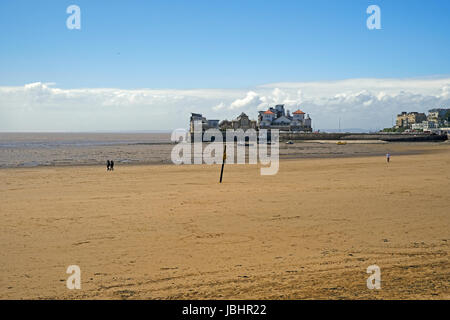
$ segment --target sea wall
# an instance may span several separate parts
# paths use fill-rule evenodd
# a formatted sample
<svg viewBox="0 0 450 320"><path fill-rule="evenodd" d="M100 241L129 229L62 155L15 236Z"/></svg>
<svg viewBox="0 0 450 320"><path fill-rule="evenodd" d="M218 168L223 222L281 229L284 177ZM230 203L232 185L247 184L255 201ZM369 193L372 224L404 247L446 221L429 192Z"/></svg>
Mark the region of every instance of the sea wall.
<svg viewBox="0 0 450 320"><path fill-rule="evenodd" d="M422 142L444 141L448 139L446 135L420 134L411 134L389 133L319 133L298 133L280 132L280 140L283 141L293 140L291 141L300 140L379 140L391 142Z"/></svg>
<svg viewBox="0 0 450 320"><path fill-rule="evenodd" d="M323 133L325 132L305 133L280 132L279 137L280 141L286 141L293 140L291 141L312 140L378 140L390 142L429 142L444 141L448 139L447 134L440 135L421 133L386 133ZM267 138L269 142L271 138L270 131L269 129ZM194 141L194 137L191 133L191 141ZM223 136L225 137L225 131L222 131ZM210 140L203 139L204 143ZM246 137L245 141L248 141L248 137ZM239 139L235 138L236 142Z"/></svg>

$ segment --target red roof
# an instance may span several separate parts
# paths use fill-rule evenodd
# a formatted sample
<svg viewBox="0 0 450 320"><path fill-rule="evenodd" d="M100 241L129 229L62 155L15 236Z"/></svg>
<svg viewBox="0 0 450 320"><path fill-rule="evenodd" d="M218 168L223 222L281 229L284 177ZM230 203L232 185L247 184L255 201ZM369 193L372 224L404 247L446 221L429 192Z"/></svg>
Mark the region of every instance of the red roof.
<svg viewBox="0 0 450 320"><path fill-rule="evenodd" d="M299 109L300 110L298 110L292 113L295 114L306 114L304 112Z"/></svg>
<svg viewBox="0 0 450 320"><path fill-rule="evenodd" d="M275 114L269 110L268 110L263 113L265 114Z"/></svg>

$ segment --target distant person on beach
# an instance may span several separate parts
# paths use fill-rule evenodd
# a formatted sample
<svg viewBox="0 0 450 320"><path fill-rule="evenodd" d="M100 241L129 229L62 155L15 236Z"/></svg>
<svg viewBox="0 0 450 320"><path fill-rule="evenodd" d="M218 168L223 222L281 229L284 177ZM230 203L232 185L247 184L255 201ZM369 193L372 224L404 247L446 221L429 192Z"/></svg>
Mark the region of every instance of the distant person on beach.
<svg viewBox="0 0 450 320"><path fill-rule="evenodd" d="M388 164L390 161L390 153L387 153L386 156L386 160Z"/></svg>
<svg viewBox="0 0 450 320"><path fill-rule="evenodd" d="M111 166L110 160L107 160L107 171L109 171Z"/></svg>
<svg viewBox="0 0 450 320"><path fill-rule="evenodd" d="M113 171L114 169L114 162L112 159L110 162L110 170Z"/></svg>

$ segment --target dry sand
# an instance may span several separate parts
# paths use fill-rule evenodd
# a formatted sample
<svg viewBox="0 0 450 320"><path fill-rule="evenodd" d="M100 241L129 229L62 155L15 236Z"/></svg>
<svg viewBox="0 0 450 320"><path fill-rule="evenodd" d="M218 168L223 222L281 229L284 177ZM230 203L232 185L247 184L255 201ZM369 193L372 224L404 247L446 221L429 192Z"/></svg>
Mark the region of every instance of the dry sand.
<svg viewBox="0 0 450 320"><path fill-rule="evenodd" d="M115 172L108 173L101 166L12 169L0 169L0 237L1 245L0 268L0 298L66 299L85 298L201 299L205 298L272 299L387 299L449 299L450 199L450 144L432 147L435 152L419 155L394 156L388 166L383 157L282 160L278 175L261 177L258 165L229 165L225 167L224 184L218 184L220 166L173 166L118 166ZM80 266L82 274L82 290L66 289L66 267L74 264ZM381 268L382 289L370 290L366 287L367 267L374 264Z"/></svg>

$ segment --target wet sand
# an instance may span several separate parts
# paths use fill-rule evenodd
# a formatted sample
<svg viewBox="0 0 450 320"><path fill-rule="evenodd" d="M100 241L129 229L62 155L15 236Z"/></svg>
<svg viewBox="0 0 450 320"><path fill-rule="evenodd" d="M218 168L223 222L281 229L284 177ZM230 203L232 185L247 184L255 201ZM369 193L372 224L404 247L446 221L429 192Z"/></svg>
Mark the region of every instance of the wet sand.
<svg viewBox="0 0 450 320"><path fill-rule="evenodd" d="M125 299L265 299L450 299L450 272L449 263L450 239L450 144L426 145L422 154L392 154L392 162L387 165L383 156L281 160L279 174L272 176L260 176L259 165L229 165L225 167L224 184L218 184L220 165L117 166L115 172L107 172L103 166L13 168L0 170L0 244L0 299ZM70 265L81 266L82 290L67 290L65 269ZM381 290L369 290L366 285L367 267L374 264L381 268Z"/></svg>

